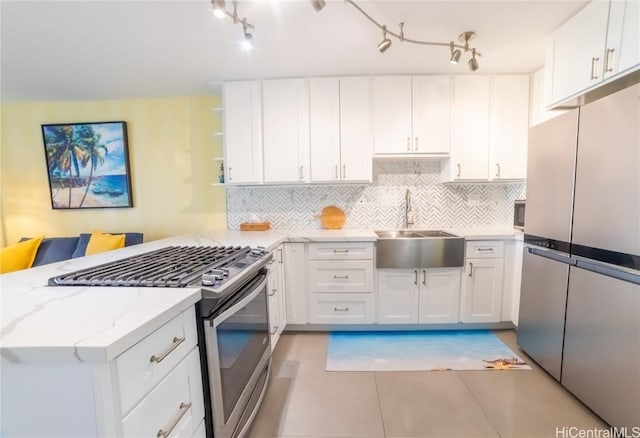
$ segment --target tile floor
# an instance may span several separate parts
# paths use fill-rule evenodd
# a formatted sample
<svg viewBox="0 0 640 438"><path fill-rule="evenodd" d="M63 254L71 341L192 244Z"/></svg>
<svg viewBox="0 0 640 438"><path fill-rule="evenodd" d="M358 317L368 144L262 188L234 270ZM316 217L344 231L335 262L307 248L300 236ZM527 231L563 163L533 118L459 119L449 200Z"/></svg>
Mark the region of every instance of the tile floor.
<svg viewBox="0 0 640 438"><path fill-rule="evenodd" d="M521 437L525 438L556 437L556 428L576 426L580 429L606 428L605 424L531 361L517 346L515 331L501 331L495 333L532 366L533 370L492 371L400 372L326 372L327 333L286 333L281 337L273 356L271 380L261 408L250 431L250 438L293 438L464 437Z"/></svg>

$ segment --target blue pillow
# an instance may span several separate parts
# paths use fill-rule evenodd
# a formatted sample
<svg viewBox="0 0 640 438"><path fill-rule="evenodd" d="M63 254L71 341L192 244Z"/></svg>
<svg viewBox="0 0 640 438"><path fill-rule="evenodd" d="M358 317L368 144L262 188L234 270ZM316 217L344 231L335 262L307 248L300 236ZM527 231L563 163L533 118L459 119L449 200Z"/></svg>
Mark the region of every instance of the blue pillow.
<svg viewBox="0 0 640 438"><path fill-rule="evenodd" d="M58 237L56 238L47 238L43 239L37 251L33 266L37 266L56 262L69 259L72 255L78 243L78 237ZM29 238L22 238L20 241L25 240Z"/></svg>
<svg viewBox="0 0 640 438"><path fill-rule="evenodd" d="M71 257L71 258L75 258L85 256L87 246L91 236L91 234L85 233L80 233L78 240L77 245ZM125 246L129 246L142 243L143 241L143 233L137 233L108 233L111 234L125 234Z"/></svg>

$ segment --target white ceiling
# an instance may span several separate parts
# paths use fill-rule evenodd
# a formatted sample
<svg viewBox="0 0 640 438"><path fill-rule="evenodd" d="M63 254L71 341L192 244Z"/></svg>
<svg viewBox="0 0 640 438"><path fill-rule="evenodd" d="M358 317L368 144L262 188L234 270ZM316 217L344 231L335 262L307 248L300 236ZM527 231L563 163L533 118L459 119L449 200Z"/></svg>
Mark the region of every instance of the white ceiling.
<svg viewBox="0 0 640 438"><path fill-rule="evenodd" d="M238 12L254 25L255 50L243 52L237 45L243 30L228 17L222 20L213 17L209 0L153 1L17 1L1 0L1 100L81 100L209 94L224 80L306 76L418 73L468 73L465 54L458 66L448 64L449 50L445 47L419 46L394 40L392 47L381 55L376 47L382 37L381 32L352 6L339 0L328 1L324 9L318 14L307 0L259 0L238 2ZM454 40L462 31L473 30L478 34L472 43L481 54L479 73L521 73L534 71L544 63L544 37L586 4L585 0L559 1L528 0L524 1L355 1L377 20L398 33L398 22L405 22L405 35L409 38L443 42Z"/></svg>

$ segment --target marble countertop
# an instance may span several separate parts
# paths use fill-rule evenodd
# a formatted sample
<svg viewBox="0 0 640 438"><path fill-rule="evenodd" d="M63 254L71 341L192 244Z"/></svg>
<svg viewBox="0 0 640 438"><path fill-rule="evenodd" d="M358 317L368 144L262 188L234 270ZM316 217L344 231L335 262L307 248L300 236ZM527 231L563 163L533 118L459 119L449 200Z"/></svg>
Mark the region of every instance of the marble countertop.
<svg viewBox="0 0 640 438"><path fill-rule="evenodd" d="M85 257L69 260L0 276L0 355L2 362L19 363L49 363L74 362L97 363L111 360L200 300L201 294L198 288L47 287L47 280L51 277L172 245L209 245L262 246L271 251L283 242L335 241L375 241L377 237L373 230L342 229L338 230L278 230L243 232L232 230L223 230L191 235L178 236ZM454 234L461 235L469 239L509 239L518 238L515 230L485 229L446 229Z"/></svg>

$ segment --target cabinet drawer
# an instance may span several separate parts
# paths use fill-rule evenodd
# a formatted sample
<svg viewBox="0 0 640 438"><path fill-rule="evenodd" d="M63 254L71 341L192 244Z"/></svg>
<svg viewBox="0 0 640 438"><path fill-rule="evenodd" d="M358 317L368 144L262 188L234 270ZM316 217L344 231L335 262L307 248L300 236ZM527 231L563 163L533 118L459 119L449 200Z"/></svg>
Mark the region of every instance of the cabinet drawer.
<svg viewBox="0 0 640 438"><path fill-rule="evenodd" d="M197 345L195 311L191 307L116 358L115 363L118 376L118 382L121 399L121 411L123 416L174 367Z"/></svg>
<svg viewBox="0 0 640 438"><path fill-rule="evenodd" d="M310 294L309 323L375 323L375 302L373 294Z"/></svg>
<svg viewBox="0 0 640 438"><path fill-rule="evenodd" d="M356 260L339 262L329 261L313 261L309 262L309 291L319 293L371 293L373 290L373 261L357 261Z"/></svg>
<svg viewBox="0 0 640 438"><path fill-rule="evenodd" d="M188 356L177 365L122 421L123 437L153 437L159 434L160 430L167 432L174 425L170 435L178 437L188 437L194 434L204 418L204 410L198 349L196 348L191 350Z"/></svg>
<svg viewBox="0 0 640 438"><path fill-rule="evenodd" d="M466 246L466 258L502 258L504 251L504 241L467 241Z"/></svg>
<svg viewBox="0 0 640 438"><path fill-rule="evenodd" d="M325 242L321 243L308 243L308 258L311 260L373 260L373 242Z"/></svg>

